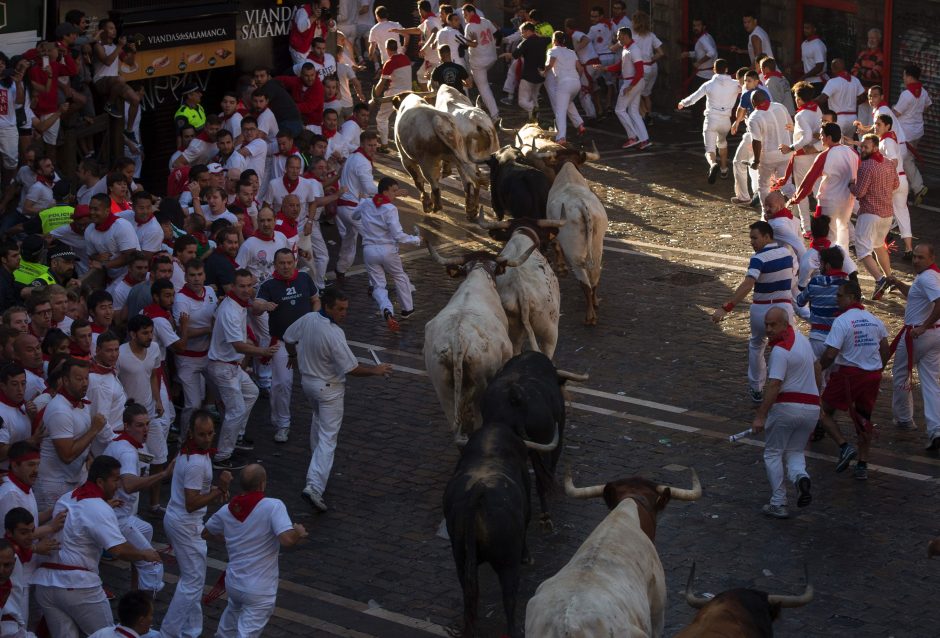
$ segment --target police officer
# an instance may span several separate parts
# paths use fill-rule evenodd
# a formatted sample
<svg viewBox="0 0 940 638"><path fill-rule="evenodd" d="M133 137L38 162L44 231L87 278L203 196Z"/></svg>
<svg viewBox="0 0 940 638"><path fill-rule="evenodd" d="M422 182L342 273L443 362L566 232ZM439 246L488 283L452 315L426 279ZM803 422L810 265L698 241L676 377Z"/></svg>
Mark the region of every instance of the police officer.
<svg viewBox="0 0 940 638"><path fill-rule="evenodd" d="M60 180L53 185L52 192L56 204L41 211L36 215L27 219L21 223L10 227L6 232L6 236L16 236L23 233L47 236L56 228L69 224L73 221L74 205L74 199L71 193L71 184L66 180Z"/></svg>
<svg viewBox="0 0 940 638"><path fill-rule="evenodd" d="M41 263L45 243L39 235L28 235L21 244L21 258L19 266L13 273L16 291L22 296L24 288L52 284L56 283L47 266Z"/></svg>
<svg viewBox="0 0 940 638"><path fill-rule="evenodd" d="M193 126L198 134L206 124L206 114L205 110L201 104L202 91L198 84L194 83L189 83L183 87L182 94L182 103L173 116L178 128L187 124Z"/></svg>
<svg viewBox="0 0 940 638"><path fill-rule="evenodd" d="M57 284L66 287L77 284L71 282L76 279L75 264L77 256L70 247L63 244L54 244L49 250L48 256L49 260L49 273Z"/></svg>

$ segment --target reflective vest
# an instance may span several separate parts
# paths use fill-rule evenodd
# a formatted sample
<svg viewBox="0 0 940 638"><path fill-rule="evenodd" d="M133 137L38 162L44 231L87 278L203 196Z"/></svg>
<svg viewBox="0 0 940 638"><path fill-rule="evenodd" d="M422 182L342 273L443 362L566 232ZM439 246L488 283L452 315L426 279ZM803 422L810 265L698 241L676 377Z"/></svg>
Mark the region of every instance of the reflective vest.
<svg viewBox="0 0 940 638"><path fill-rule="evenodd" d="M31 262L21 259L19 267L13 274L15 282L25 286L30 286L35 281L39 280L48 285L52 285L56 283L47 266L37 263Z"/></svg>
<svg viewBox="0 0 940 638"><path fill-rule="evenodd" d="M198 131L202 129L206 122L206 114L204 108L199 104L195 109L183 103L174 114L174 119L184 119Z"/></svg>
<svg viewBox="0 0 940 638"><path fill-rule="evenodd" d="M39 216L42 226L42 234L47 235L56 228L71 223L74 210L72 206L61 205L51 207L40 212Z"/></svg>

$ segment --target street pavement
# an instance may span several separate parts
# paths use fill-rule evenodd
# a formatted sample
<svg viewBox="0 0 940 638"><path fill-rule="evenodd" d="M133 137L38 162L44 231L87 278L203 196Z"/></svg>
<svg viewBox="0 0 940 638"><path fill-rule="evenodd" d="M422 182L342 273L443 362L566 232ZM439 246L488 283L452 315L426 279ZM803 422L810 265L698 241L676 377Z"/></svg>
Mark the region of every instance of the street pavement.
<svg viewBox="0 0 940 638"><path fill-rule="evenodd" d="M607 208L610 227L605 245L598 326L583 326L584 299L573 277L561 279L562 311L556 365L590 375L589 382L568 385L568 421L561 467L570 466L579 486L635 475L688 488L691 467L700 475L705 495L695 503L671 502L659 518L655 541L667 578L666 635L673 635L695 615L682 596L691 565L697 563L696 591L716 593L734 587L752 587L775 593L801 593L806 569L817 594L808 607L784 610L775 627L780 636L936 636L931 618L940 564L926 559L926 544L938 531L940 459L925 454L923 425L914 433L896 431L890 416L890 375L886 375L874 419L880 430L867 483L834 472L836 446L829 439L808 445L814 500L809 508L797 509L791 487L791 520L768 520L759 511L769 497L759 437L731 446L726 437L749 426L754 410L746 394L747 304L717 327L708 318L740 282L750 251L746 229L758 213L729 204L731 180L708 186L697 120L677 116L652 128L653 147L645 153L620 150L619 126L612 116L592 128L586 139L596 139L603 160L584 169ZM391 378L350 378L346 394L346 414L326 499L331 510L317 515L300 496L307 464L310 409L296 383L290 442L274 445L265 400L256 405L249 434L257 441L253 455L268 469L268 494L284 500L293 519L307 526L310 541L282 554L278 609L265 636L441 636L461 624L462 598L448 541L438 537L443 489L459 457L423 365L423 328L458 286L421 248L404 254L418 311L396 336L388 331L367 291L367 279L360 266L350 274L346 288L351 300L346 333L356 355L371 364L370 348L396 368ZM523 568L517 622L523 625L525 604L539 584L562 567L606 513L603 502L569 500L559 488L552 506L556 529L546 534L534 522L527 533L534 564ZM448 179L444 215L426 218L394 154L377 162L377 172L399 177L411 196L400 206L405 230L420 222L431 228L443 254L495 244L465 221L461 188ZM505 628L498 582L486 564L481 574L480 636L500 636ZM868 306L896 332L901 324L904 300L893 296ZM912 209L917 237L938 240L933 210ZM120 594L128 585L126 567L116 562L104 569L107 583ZM224 548L210 543L209 590L227 559ZM211 635L225 598L206 607L206 635ZM157 599L160 619L174 587L170 583ZM911 269L896 253L895 266L908 277ZM869 294L874 282L862 277L863 292ZM918 387L915 392L918 415L922 414ZM158 524L155 540L166 541Z"/></svg>

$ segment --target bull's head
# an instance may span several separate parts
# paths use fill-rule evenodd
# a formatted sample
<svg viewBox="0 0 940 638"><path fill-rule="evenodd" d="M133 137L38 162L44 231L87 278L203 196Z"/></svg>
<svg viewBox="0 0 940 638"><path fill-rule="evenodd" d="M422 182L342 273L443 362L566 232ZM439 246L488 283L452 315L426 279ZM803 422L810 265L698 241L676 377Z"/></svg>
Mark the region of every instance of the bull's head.
<svg viewBox="0 0 940 638"><path fill-rule="evenodd" d="M469 272L478 267L482 268L492 277L503 274L507 268L517 267L525 262L537 246L536 242L526 251L514 259L510 259L500 255L495 255L486 251L474 251L461 256L453 257L444 257L439 254L428 237L423 235L426 244L431 257L439 264L445 266L448 275L452 277L469 274Z"/></svg>
<svg viewBox="0 0 940 638"><path fill-rule="evenodd" d="M575 487L571 478L570 469L566 470L565 483L565 491L568 496L582 499L603 497L609 509L613 509L626 499L633 499L638 505L641 527L651 540L655 540L656 515L664 508L671 498L684 501L694 501L700 498L702 494L701 483L693 467L692 472L692 489L677 488L662 484L657 484L641 477L633 477L621 479L602 485L580 488Z"/></svg>
<svg viewBox="0 0 940 638"><path fill-rule="evenodd" d="M566 220L557 220L522 218L515 218L510 220L491 222L487 221L483 211L481 210L476 221L480 227L486 230L492 239L505 242L509 240L512 235L519 230L525 228L536 234L536 240L541 245L545 245L554 240L558 234L558 229L565 225Z"/></svg>

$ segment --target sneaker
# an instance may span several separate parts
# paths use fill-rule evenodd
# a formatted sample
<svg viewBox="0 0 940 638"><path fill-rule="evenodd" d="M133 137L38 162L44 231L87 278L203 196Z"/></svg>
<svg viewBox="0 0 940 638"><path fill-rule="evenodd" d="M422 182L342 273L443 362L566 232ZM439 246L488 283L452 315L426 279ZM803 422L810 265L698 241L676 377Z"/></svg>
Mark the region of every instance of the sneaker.
<svg viewBox="0 0 940 638"><path fill-rule="evenodd" d="M498 101L502 104L509 106L513 106L514 102L514 95L508 94L502 98Z"/></svg>
<svg viewBox="0 0 940 638"><path fill-rule="evenodd" d="M123 117L123 113L119 112L119 111L115 105L111 103L106 103L103 108L106 113L112 117L119 118Z"/></svg>
<svg viewBox="0 0 940 638"><path fill-rule="evenodd" d="M916 195L914 199L914 205L919 206L921 205L928 191L928 189L925 185Z"/></svg>
<svg viewBox="0 0 940 638"><path fill-rule="evenodd" d="M390 311L386 309L383 313L384 318L388 327L390 331L394 332L398 332L401 326Z"/></svg>
<svg viewBox="0 0 940 638"><path fill-rule="evenodd" d="M877 280L874 290L871 297L871 300L876 301L880 300L884 295L887 291L890 286L888 279L884 276L883 276Z"/></svg>
<svg viewBox="0 0 940 638"><path fill-rule="evenodd" d="M790 517L786 506L782 505L765 504L762 508L762 512L767 516L779 519L786 519Z"/></svg>
<svg viewBox="0 0 940 638"><path fill-rule="evenodd" d="M905 251L902 257L903 261L912 261L913 259L913 251Z"/></svg>
<svg viewBox="0 0 940 638"><path fill-rule="evenodd" d="M719 170L719 167L716 163L710 166L707 179L709 184L715 184Z"/></svg>
<svg viewBox="0 0 940 638"><path fill-rule="evenodd" d="M867 465L856 464L854 471L854 479L863 481L868 479Z"/></svg>
<svg viewBox="0 0 940 638"><path fill-rule="evenodd" d="M757 403L762 403L763 399L763 394L761 390L757 390L749 387L749 395L752 402Z"/></svg>
<svg viewBox="0 0 940 638"><path fill-rule="evenodd" d="M720 170L720 175L721 179L728 179L729 177L729 170L725 168Z"/></svg>
<svg viewBox="0 0 940 638"><path fill-rule="evenodd" d="M750 199L743 199L736 196L729 199L731 203L740 206L748 206L750 203Z"/></svg>
<svg viewBox="0 0 940 638"><path fill-rule="evenodd" d="M279 443L284 443L288 442L289 434L289 428L280 428L275 432L274 437L274 442Z"/></svg>
<svg viewBox="0 0 940 638"><path fill-rule="evenodd" d="M639 143L636 148L641 151L645 150L651 146L652 146L652 142L648 140L645 141L640 143Z"/></svg>
<svg viewBox="0 0 940 638"><path fill-rule="evenodd" d="M926 450L931 452L940 450L940 436L934 436L930 438L930 443L926 446Z"/></svg>
<svg viewBox="0 0 940 638"><path fill-rule="evenodd" d="M896 421L896 426L899 430L904 431L912 431L916 430L916 426L913 421Z"/></svg>
<svg viewBox="0 0 940 638"><path fill-rule="evenodd" d="M235 446L236 449L245 451L249 451L254 449L254 444L253 440L244 436L239 436L236 441Z"/></svg>
<svg viewBox="0 0 940 638"><path fill-rule="evenodd" d="M639 140L635 138L628 138L628 140L623 144L621 148L626 149L631 148L639 144Z"/></svg>
<svg viewBox="0 0 940 638"><path fill-rule="evenodd" d="M841 473L848 467L852 460L856 458L858 453L854 447L846 443L846 446L841 449L838 462L835 469L837 473Z"/></svg>
<svg viewBox="0 0 940 638"><path fill-rule="evenodd" d="M321 512L326 512L328 509L327 505L321 494L308 484L302 491L302 497L310 503L316 509Z"/></svg>
<svg viewBox="0 0 940 638"><path fill-rule="evenodd" d="M810 491L811 487L811 482L809 476L803 476L797 480L797 486L798 494L797 506L801 508L809 505L813 499Z"/></svg>
<svg viewBox="0 0 940 638"><path fill-rule="evenodd" d="M216 470L228 470L230 471L239 470L245 467L247 463L234 460L232 457L222 459L213 459L213 468Z"/></svg>
<svg viewBox="0 0 940 638"><path fill-rule="evenodd" d="M416 311L416 309L411 309L413 310L403 311L400 314L401 320L403 320L407 319L413 315Z"/></svg>

